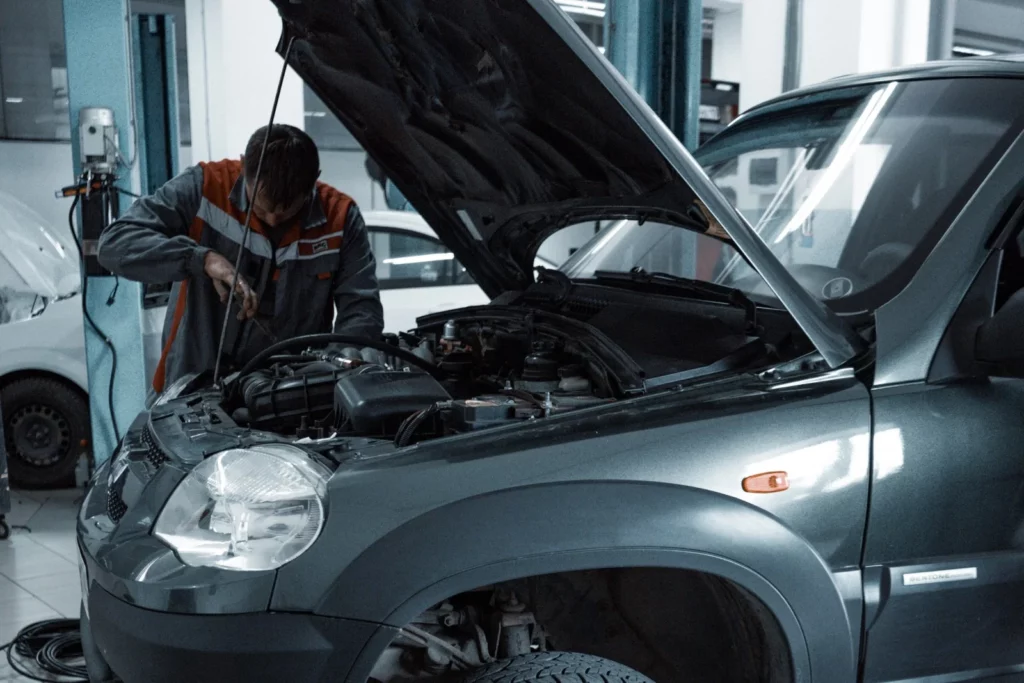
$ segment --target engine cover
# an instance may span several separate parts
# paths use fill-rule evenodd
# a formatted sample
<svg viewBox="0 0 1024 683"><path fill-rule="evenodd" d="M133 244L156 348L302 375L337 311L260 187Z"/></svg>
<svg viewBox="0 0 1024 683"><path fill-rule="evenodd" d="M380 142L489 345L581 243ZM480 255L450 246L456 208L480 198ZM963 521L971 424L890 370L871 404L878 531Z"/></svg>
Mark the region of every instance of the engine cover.
<svg viewBox="0 0 1024 683"><path fill-rule="evenodd" d="M356 433L368 435L383 435L395 433L403 420L417 411L428 408L436 403L450 400L450 396L437 380L425 373L389 370L376 366L364 366L341 377L334 386L335 409L343 421L346 417Z"/></svg>

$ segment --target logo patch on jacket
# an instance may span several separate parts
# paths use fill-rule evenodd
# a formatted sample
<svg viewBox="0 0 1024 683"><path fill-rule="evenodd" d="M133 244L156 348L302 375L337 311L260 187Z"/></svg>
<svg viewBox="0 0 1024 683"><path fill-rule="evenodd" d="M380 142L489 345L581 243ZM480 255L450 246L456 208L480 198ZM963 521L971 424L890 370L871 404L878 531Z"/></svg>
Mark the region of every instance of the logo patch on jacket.
<svg viewBox="0 0 1024 683"><path fill-rule="evenodd" d="M329 247L327 239L323 239L313 243L311 246L313 254L318 254L327 251Z"/></svg>

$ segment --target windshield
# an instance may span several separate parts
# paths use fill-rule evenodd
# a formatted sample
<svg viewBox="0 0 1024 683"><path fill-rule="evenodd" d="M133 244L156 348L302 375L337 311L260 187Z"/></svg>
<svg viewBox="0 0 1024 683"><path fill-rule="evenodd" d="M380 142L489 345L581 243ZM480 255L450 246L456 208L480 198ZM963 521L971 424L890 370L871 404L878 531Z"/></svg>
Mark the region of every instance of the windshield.
<svg viewBox="0 0 1024 683"><path fill-rule="evenodd" d="M1019 80L953 79L859 86L816 94L772 106L738 122L697 151L695 157L794 277L813 295L842 312L873 310L901 291L981 181L1020 130L1024 88ZM636 268L718 283L746 291L753 298L773 304L772 292L731 246L694 232L654 222L618 221L609 225L579 250L561 269L574 278L591 278L599 271L627 271Z"/></svg>
<svg viewBox="0 0 1024 683"><path fill-rule="evenodd" d="M43 218L9 194L0 192L0 239L3 245L0 249L0 324L20 321L38 315L45 309L47 302L72 295L79 290L80 284L78 264L69 251L67 246L46 223Z"/></svg>

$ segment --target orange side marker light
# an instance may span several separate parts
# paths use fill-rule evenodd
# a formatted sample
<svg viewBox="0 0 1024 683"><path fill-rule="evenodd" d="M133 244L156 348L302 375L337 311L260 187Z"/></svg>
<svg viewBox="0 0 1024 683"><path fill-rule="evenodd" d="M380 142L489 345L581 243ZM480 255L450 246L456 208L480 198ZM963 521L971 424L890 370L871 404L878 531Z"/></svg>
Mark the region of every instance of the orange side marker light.
<svg viewBox="0 0 1024 683"><path fill-rule="evenodd" d="M749 476L743 479L742 484L743 490L749 493L775 493L788 490L789 486L789 482L787 473L783 471L777 471L758 474Z"/></svg>

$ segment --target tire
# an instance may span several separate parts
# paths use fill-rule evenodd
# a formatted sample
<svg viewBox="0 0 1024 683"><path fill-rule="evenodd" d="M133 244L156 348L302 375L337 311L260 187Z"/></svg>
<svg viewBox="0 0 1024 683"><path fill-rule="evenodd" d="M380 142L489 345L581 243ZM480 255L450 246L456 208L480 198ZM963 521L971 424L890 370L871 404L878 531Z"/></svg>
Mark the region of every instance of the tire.
<svg viewBox="0 0 1024 683"><path fill-rule="evenodd" d="M88 442L90 432L88 404L79 392L59 380L40 377L13 380L0 390L0 411L4 420L3 429L9 473L12 484L26 488L51 488L59 486L73 486L75 469L79 458Z"/></svg>
<svg viewBox="0 0 1024 683"><path fill-rule="evenodd" d="M584 654L564 652L546 652L529 654L498 662L469 674L461 683L652 683L650 679L631 669L607 659Z"/></svg>

